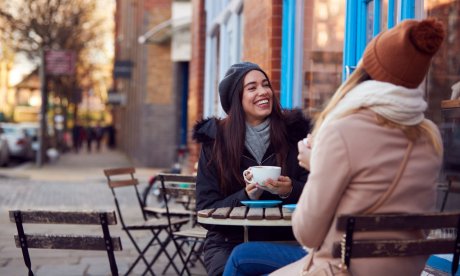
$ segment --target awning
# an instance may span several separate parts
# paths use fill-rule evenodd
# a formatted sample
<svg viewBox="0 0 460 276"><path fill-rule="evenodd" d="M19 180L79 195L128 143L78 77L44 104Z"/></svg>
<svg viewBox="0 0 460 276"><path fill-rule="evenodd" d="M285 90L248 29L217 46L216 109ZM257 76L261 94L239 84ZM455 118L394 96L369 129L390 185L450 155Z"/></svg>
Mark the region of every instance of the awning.
<svg viewBox="0 0 460 276"><path fill-rule="evenodd" d="M138 41L140 44L151 43L155 43L160 44L165 42L171 38L174 33L190 27L191 21L191 17L184 17L182 18L177 18L173 19L173 18L167 20L155 26L144 34L138 37Z"/></svg>

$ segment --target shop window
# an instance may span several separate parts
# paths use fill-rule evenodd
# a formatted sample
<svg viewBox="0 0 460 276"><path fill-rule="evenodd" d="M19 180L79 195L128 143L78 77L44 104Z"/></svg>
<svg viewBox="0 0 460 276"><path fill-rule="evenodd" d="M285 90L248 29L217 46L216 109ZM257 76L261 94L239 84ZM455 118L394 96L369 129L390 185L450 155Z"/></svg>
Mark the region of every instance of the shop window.
<svg viewBox="0 0 460 276"><path fill-rule="evenodd" d="M305 1L304 6L303 71L302 100L303 98L302 107L307 115L313 117L320 112L325 104L340 85L342 81L342 61L344 37L345 7L345 1L341 0L317 0L313 1Z"/></svg>
<svg viewBox="0 0 460 276"><path fill-rule="evenodd" d="M426 0L424 4L425 13L427 17L435 17L442 21L446 27L446 37L440 50L433 58L429 72L426 79L426 98L428 102L428 109L425 115L437 124L442 134L444 149L443 175L447 175L460 173L460 42L460 1L434 0Z"/></svg>
<svg viewBox="0 0 460 276"><path fill-rule="evenodd" d="M460 1L446 0L425 0L425 10L427 17L435 17L442 21L446 27L447 34L442 46L438 53L433 58L426 82L426 94L429 106L427 116L439 125L442 123L441 104L442 100L448 100L452 98L452 86L460 82Z"/></svg>

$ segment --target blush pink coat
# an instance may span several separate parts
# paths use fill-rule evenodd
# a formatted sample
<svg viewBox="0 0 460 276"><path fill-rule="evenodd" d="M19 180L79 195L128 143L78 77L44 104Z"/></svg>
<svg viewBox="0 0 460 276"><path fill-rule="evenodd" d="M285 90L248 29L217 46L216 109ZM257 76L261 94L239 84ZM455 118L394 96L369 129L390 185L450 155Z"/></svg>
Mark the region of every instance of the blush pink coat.
<svg viewBox="0 0 460 276"><path fill-rule="evenodd" d="M293 230L298 242L308 248L320 248L314 256L310 271L325 261L331 261L339 265L341 259L333 259L331 254L333 243L341 240L343 233L336 230L336 218L341 214L358 214L375 203L386 190L393 180L404 156L409 141L401 131L378 125L374 113L367 109L332 122L322 131L321 136L315 138L310 164L311 172L293 216ZM391 197L375 213L413 213L434 211L436 196L436 182L441 165L442 155L436 153L431 144L425 139L418 139L414 146L405 171ZM350 271L353 276L406 275L420 275L428 256L417 256L415 257L381 258L369 258L351 259ZM366 237L371 238L420 237L421 233L405 232L396 232L377 233L355 233L354 238L358 239ZM275 272L274 275L301 275L305 265L304 258ZM438 128L430 122L440 140Z"/></svg>

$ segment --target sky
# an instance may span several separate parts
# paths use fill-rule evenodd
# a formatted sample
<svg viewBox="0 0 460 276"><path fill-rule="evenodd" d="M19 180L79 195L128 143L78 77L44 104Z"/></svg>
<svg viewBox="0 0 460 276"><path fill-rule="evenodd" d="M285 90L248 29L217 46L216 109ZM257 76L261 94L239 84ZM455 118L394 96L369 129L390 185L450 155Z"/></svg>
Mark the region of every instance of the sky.
<svg viewBox="0 0 460 276"><path fill-rule="evenodd" d="M19 53L17 54L16 55L15 60L10 72L9 79L9 83L12 87L13 86L20 82L23 78L33 71L36 66L36 65L29 60L25 55L26 54Z"/></svg>

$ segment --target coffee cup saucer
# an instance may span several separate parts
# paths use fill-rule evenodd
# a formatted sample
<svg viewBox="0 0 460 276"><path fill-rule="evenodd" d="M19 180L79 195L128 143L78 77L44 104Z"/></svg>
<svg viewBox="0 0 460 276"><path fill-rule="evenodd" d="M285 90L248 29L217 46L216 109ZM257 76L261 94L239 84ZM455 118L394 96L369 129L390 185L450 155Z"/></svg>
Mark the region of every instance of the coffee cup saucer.
<svg viewBox="0 0 460 276"><path fill-rule="evenodd" d="M274 207L278 205L283 202L280 200L249 200L245 201L241 201L241 204L245 205L251 208L263 208Z"/></svg>
<svg viewBox="0 0 460 276"><path fill-rule="evenodd" d="M293 212L295 209L297 204L286 204L282 206L282 207L291 212Z"/></svg>

